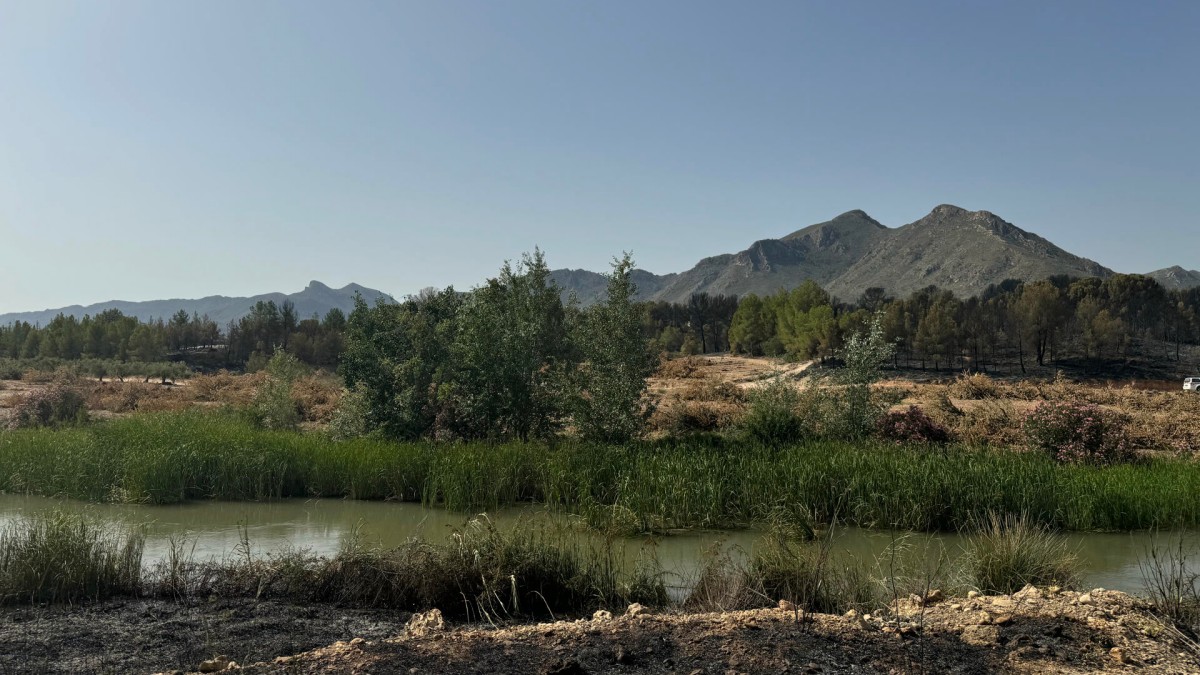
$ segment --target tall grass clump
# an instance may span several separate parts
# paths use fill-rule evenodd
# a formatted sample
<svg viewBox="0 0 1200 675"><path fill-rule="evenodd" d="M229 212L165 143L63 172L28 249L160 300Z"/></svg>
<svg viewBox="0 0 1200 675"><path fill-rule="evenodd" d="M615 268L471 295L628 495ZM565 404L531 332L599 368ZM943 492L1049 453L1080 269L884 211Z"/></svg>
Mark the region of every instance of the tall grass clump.
<svg viewBox="0 0 1200 675"><path fill-rule="evenodd" d="M840 563L832 557L832 539L796 539L789 532L772 527L746 557L740 550L725 550L718 543L704 552L699 569L689 583L690 589L682 605L694 611L723 611L776 606L779 601L788 600L804 611L830 613L869 607L878 601L876 589L865 568L856 561Z"/></svg>
<svg viewBox="0 0 1200 675"><path fill-rule="evenodd" d="M861 609L870 605L876 597L871 579L862 566L854 564L837 564L832 558L832 539L828 537L813 541L802 541L793 539L772 531L754 549L747 568L747 583L756 596L765 598L789 600L807 611L825 613L840 613L852 608Z"/></svg>
<svg viewBox="0 0 1200 675"><path fill-rule="evenodd" d="M137 594L140 590L142 557L144 538L142 534L92 522L77 514L54 512L47 515L16 520L0 531L0 601L7 604L24 603L34 604L97 601L116 596Z"/></svg>
<svg viewBox="0 0 1200 675"><path fill-rule="evenodd" d="M1028 584L1070 586L1077 582L1079 574L1077 557L1069 548L1065 539L1044 526L1035 523L1025 516L1000 516L992 513L969 539L966 561L972 584L984 593L1013 593Z"/></svg>

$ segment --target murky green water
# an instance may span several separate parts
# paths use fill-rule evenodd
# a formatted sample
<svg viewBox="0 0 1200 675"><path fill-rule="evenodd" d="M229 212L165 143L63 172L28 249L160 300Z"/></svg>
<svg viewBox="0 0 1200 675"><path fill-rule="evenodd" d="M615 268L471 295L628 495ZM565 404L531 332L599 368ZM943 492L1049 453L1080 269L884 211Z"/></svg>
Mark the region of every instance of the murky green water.
<svg viewBox="0 0 1200 675"><path fill-rule="evenodd" d="M255 554L287 547L303 548L324 556L337 552L343 540L356 532L369 544L395 547L415 535L439 542L472 516L413 504L340 500L288 500L276 502L199 502L167 506L93 504L28 496L0 495L0 526L20 516L57 509L79 510L101 520L143 527L147 535L146 558L149 562L165 556L171 539L184 539L196 558L231 556L245 533ZM1155 540L1161 546L1176 541L1177 535L1140 533L1100 533L1072 534L1068 537L1078 553L1085 571L1084 586L1111 588L1139 594L1144 589L1139 563ZM894 565L911 567L914 560L923 560L932 567L942 557L949 563L962 554L965 539L957 535L897 534L853 528L838 528L834 534L834 554L840 557L857 557L882 574L894 564L889 552L897 541L906 552ZM666 570L683 580L691 577L706 549L719 542L737 552L750 552L761 535L753 531L702 531L655 537L632 537L625 541L625 557L632 562L640 554L653 552ZM524 517L547 517L543 512L531 509L509 509L487 515L504 528ZM1186 546L1200 547L1200 532L1184 534Z"/></svg>

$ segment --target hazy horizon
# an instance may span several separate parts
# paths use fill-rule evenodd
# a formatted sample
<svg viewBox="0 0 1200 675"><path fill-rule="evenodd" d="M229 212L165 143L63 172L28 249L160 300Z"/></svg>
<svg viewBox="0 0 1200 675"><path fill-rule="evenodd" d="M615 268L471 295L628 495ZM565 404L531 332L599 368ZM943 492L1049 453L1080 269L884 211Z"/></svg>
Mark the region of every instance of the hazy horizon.
<svg viewBox="0 0 1200 675"><path fill-rule="evenodd" d="M1200 58L1200 5L1189 2L966 5L948 2L584 4L459 2L331 5L303 2L170 4L128 1L109 3L0 3L0 7L0 314L103 302L296 292L313 279L337 288L353 282L399 297L427 286L469 288L536 244L554 268L606 269L610 257L632 249L641 268L660 274L683 271L705 256L737 250L858 208L891 228L915 221L941 202L991 212L1068 250L1120 272L1147 272L1174 265L1197 270L1200 230L1192 202L1198 179L1200 92L1187 85Z"/></svg>

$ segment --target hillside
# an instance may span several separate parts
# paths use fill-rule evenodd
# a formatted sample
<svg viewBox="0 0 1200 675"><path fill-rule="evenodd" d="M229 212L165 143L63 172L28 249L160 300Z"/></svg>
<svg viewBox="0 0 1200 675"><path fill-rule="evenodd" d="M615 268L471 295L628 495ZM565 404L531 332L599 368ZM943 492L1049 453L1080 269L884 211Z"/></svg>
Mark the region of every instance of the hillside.
<svg viewBox="0 0 1200 675"><path fill-rule="evenodd" d="M1200 271L1184 269L1178 265L1148 273L1146 276L1153 278L1168 290L1181 290L1200 287Z"/></svg>
<svg viewBox="0 0 1200 675"><path fill-rule="evenodd" d="M868 287L879 286L899 297L931 285L950 290L961 296L977 295L990 285L1012 278L1030 281L1057 275L1080 277L1107 277L1114 272L1094 262L1071 254L1037 235L1027 232L987 211L969 211L952 205L940 205L922 219L888 232L886 238L828 285L827 289L833 294L847 300L854 300Z"/></svg>
<svg viewBox="0 0 1200 675"><path fill-rule="evenodd" d="M97 314L109 309L117 309L127 316L134 316L143 321L161 318L165 320L182 309L191 314L206 315L222 326L247 314L255 302L272 301L279 305L288 300L294 303L298 318L307 318L313 315L324 316L330 309L337 308L347 313L352 309L355 294L360 293L367 302L374 304L379 297L394 303L392 296L352 283L340 289L333 289L318 281L311 281L304 290L292 294L270 293L246 297L210 296L198 299L171 299L136 302L115 300L85 306L75 305L67 307L37 311L0 314L0 325L7 325L16 321L24 321L36 325L45 325L60 313L80 317Z"/></svg>
<svg viewBox="0 0 1200 675"><path fill-rule="evenodd" d="M1062 274L1079 277L1112 275L1114 271L1070 253L1035 234L1026 231L987 211L970 211L951 205L941 205L919 220L897 228L886 227L861 210L849 211L831 220L807 227L780 238L756 241L743 252L707 257L683 273L660 276L641 271L637 280L642 298L684 303L692 293L729 294L768 294L814 280L839 298L851 302L871 286L883 287L893 295L903 296L932 284L964 296L974 295L1009 278L1034 280ZM603 276L581 270L556 270L553 276L567 294L574 290L583 303L603 296Z"/></svg>

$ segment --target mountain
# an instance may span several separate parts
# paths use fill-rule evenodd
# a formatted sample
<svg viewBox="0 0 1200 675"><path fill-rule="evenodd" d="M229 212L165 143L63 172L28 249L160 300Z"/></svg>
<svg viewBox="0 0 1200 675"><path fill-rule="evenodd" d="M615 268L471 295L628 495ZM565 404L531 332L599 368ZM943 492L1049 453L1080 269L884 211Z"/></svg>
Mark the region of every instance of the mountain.
<svg viewBox="0 0 1200 675"><path fill-rule="evenodd" d="M932 284L964 297L978 294L989 285L1011 278L1032 281L1055 275L1081 277L1108 277L1114 272L1094 262L1071 254L1035 234L1027 232L987 211L969 211L952 205L940 205L924 218L889 232L888 237L826 287L833 294L847 300L856 299L867 287L880 286L900 297Z"/></svg>
<svg viewBox="0 0 1200 675"><path fill-rule="evenodd" d="M297 316L302 319L315 315L324 316L330 309L337 308L348 314L352 309L356 293L360 294L371 305L381 298L386 302L396 302L390 295L352 283L340 289L333 289L318 281L311 281L304 290L291 294L270 293L248 297L209 296L201 299L176 299L135 302L115 300L86 306L74 306L30 312L0 314L0 325L7 325L16 321L24 321L37 325L45 325L60 313L81 318L85 315L95 315L108 309L117 309L127 316L134 316L144 321L151 319L168 319L181 309L190 314L206 315L222 326L247 314L255 303L261 301L273 301L277 306L289 299L295 306Z"/></svg>
<svg viewBox="0 0 1200 675"><path fill-rule="evenodd" d="M551 271L551 278L561 289L564 302L568 300L573 292L581 304L585 306L602 301L607 295L607 278L602 274L581 269L560 269ZM637 287L636 300L651 300L677 275L671 274L659 276L640 269L636 269L631 272L632 279Z"/></svg>
<svg viewBox="0 0 1200 675"><path fill-rule="evenodd" d="M685 302L692 293L761 295L794 288L810 278L842 300L853 301L871 286L882 287L895 296L904 296L933 284L964 297L979 294L990 285L1012 278L1034 280L1062 274L1079 277L1110 277L1114 271L1075 255L986 211L970 211L951 205L941 205L919 220L897 228L886 227L861 210L849 211L827 222L809 226L781 238L759 240L742 252L707 257L685 272L661 276L638 270L639 295L645 299ZM604 297L603 276L580 270L557 270L552 275L567 294L574 290L583 303Z"/></svg>
<svg viewBox="0 0 1200 675"><path fill-rule="evenodd" d="M1153 278L1168 290L1181 290L1200 287L1200 271L1192 270L1186 270L1178 265L1148 273L1146 276Z"/></svg>

